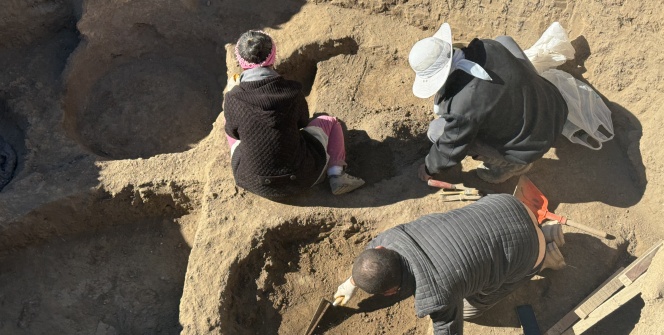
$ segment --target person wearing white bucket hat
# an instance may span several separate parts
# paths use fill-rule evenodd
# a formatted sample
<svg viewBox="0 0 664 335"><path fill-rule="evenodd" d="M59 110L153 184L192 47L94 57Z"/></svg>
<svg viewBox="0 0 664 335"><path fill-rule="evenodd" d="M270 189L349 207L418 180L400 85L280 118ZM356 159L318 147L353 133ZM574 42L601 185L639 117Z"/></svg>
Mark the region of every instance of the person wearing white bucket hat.
<svg viewBox="0 0 664 335"><path fill-rule="evenodd" d="M421 98L434 97L434 113L440 117L431 122L427 135L433 144L418 172L419 177L426 182L434 174L441 173L461 162L468 155L483 162L477 169L478 176L485 181L492 183L500 183L528 171L534 161L540 158L550 149L556 138L562 131L568 112L564 99L556 87L537 73L512 37L502 36L495 39L474 39L463 49L454 49L450 25L444 22L439 30L431 37L420 40L413 45L409 55L409 63L415 74L413 89L414 95Z"/></svg>

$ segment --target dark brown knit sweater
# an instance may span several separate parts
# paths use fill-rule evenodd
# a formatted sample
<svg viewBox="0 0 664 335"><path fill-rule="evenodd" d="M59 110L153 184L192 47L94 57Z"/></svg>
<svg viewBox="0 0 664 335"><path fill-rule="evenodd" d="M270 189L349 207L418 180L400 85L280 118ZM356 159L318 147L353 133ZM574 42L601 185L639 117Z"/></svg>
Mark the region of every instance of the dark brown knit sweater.
<svg viewBox="0 0 664 335"><path fill-rule="evenodd" d="M261 80L242 82L225 95L225 131L231 137L241 141L235 150L232 159L232 168L237 185L253 193L269 198L277 198L294 194L312 186L318 179L326 165L326 152L322 144L306 132L300 130L309 123L308 107L299 83L276 76Z"/></svg>

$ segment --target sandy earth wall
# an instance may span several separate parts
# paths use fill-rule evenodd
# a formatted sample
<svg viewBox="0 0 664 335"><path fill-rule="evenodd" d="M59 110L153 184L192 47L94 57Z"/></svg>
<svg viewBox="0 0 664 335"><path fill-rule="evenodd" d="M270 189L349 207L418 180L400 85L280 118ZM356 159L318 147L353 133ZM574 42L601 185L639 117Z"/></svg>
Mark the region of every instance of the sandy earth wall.
<svg viewBox="0 0 664 335"><path fill-rule="evenodd" d="M458 41L509 34L524 47L532 45L552 21L560 21L573 41L578 56L562 68L594 87L611 109L617 138L595 152L562 140L528 174L547 195L555 211L615 234L615 241L601 241L568 228L563 252L569 266L561 271L542 274L479 321L465 324L467 334L519 334L514 305L532 303L545 331L620 266L624 266L664 235L664 228L657 219L664 204L660 134L664 57L657 47L664 45L661 23L664 13L660 3L611 1L282 1L43 1L12 1L0 15L0 59L6 66L0 74L0 129L20 156L12 182L0 191L0 263L10 270L0 274L0 283L26 282L33 268L63 258L72 270L64 274L53 268L39 272L40 279L60 280L50 292L35 285L6 285L0 291L0 333L37 333L53 329L72 334L170 333L199 334L301 334L321 297L329 297L347 276L352 260L370 238L381 231L424 214L461 207L463 203L441 203L440 195L419 182L414 172L429 148L424 135L431 117L430 102L411 95L412 72L406 61L412 43L433 33L442 22L449 22ZM278 72L304 83L311 112L335 115L345 122L350 171L368 181L366 187L343 197L332 197L324 184L283 204L261 199L234 186L224 135L221 90L236 64L228 63L225 46L250 27L268 30L279 43ZM361 293L347 308L333 311L323 333L426 334L429 320L414 317L412 299L389 308ZM662 322L662 296L651 295L637 298L591 331L597 334L654 334ZM457 178L472 186L487 187L471 171L478 163L467 159ZM92 276L98 266L125 268L129 277L118 280L112 270ZM89 313L58 314L64 306L74 311L111 304ZM512 193L513 179L493 190ZM60 252L74 247L80 249L80 258ZM123 227L151 227L134 233ZM154 304L165 306L157 312L147 313ZM125 256L116 256L113 250L128 250ZM133 243L145 243L145 248L132 248ZM171 265L155 267L155 261Z"/></svg>

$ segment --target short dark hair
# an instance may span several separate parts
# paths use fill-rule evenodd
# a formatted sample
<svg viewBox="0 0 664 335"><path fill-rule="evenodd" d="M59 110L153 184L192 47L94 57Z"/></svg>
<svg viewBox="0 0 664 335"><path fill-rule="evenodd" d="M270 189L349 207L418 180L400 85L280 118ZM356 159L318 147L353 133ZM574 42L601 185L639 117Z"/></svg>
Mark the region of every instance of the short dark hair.
<svg viewBox="0 0 664 335"><path fill-rule="evenodd" d="M400 255L395 251L384 248L368 249L363 251L356 259L353 265L352 272L353 280L358 287L370 294L381 294L393 288L401 285L402 272Z"/></svg>
<svg viewBox="0 0 664 335"><path fill-rule="evenodd" d="M237 47L238 54L245 60L255 64L259 64L265 61L271 53L273 42L270 36L262 32L250 30L242 34L238 40Z"/></svg>

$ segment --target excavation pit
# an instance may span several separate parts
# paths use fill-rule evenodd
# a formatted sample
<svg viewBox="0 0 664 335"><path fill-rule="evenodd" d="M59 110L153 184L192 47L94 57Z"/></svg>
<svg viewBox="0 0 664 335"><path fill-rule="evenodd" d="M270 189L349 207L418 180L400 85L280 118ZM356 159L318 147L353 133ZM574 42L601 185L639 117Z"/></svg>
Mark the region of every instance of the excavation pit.
<svg viewBox="0 0 664 335"><path fill-rule="evenodd" d="M179 334L178 307L184 281L190 247L184 242L179 226L172 218L146 218L120 226L71 236L58 237L44 244L30 246L7 254L0 259L0 284L3 288L0 307L0 333L9 334L27 333L38 334L101 334L133 334Z"/></svg>
<svg viewBox="0 0 664 335"><path fill-rule="evenodd" d="M114 67L97 81L91 88L84 105L80 111L68 110L69 121L75 124L73 137L79 139L82 144L98 155L111 159L146 158L159 154L185 151L194 146L211 131L213 122L220 111L220 89L214 77L198 66L182 59L166 59L147 56L141 59Z"/></svg>
<svg viewBox="0 0 664 335"><path fill-rule="evenodd" d="M348 222L334 226L324 223L332 220L320 221L317 226L308 227L296 222L287 223L266 232L257 240L249 255L230 269L231 278L224 294L232 297L219 308L228 313L229 319L222 323L232 334L301 334L305 332L321 299L334 300L333 295L339 285L350 276L353 260L366 246L376 232L371 229L377 223L359 220L353 217ZM589 235L566 231L567 243L563 252L568 265L563 271L544 271L500 302L498 307L488 310L479 322L467 323L464 327L477 334L487 332L486 325L505 327L519 327L516 315L503 313L521 304L531 304L542 313L540 321L544 327L551 327L557 319L549 315L572 308L569 296L565 294L572 285L587 292L607 277L626 255L625 246L622 242L606 245ZM315 334L425 334L431 322L429 318L418 319L415 314L413 297L397 302L392 297L372 296L359 289L347 306L331 307L321 321ZM586 257L590 252L604 255L605 263L599 265L590 257ZM563 281L574 273L580 282L570 283ZM592 268L596 271L577 274L578 268Z"/></svg>
<svg viewBox="0 0 664 335"><path fill-rule="evenodd" d="M231 276L226 291L231 297L228 303L220 306L220 310L227 310L231 319L223 325L236 334L299 334L304 332L321 298L331 299L336 287L344 277L348 277L353 255L360 252L369 236L366 231L367 223L351 218L351 223L338 226L331 224L332 220L320 221L313 224L294 221L285 223L264 233L257 242L251 253L230 270ZM250 311L245 306L254 306Z"/></svg>
<svg viewBox="0 0 664 335"><path fill-rule="evenodd" d="M178 307L183 288L191 241L195 227L182 217L194 206L178 185L171 183L157 186L145 184L138 188L127 187L113 194L100 190L83 193L40 206L15 221L1 223L0 236L0 284L3 289L0 295L0 334L96 334L101 327L107 331L101 334L178 334L180 329Z"/></svg>
<svg viewBox="0 0 664 335"><path fill-rule="evenodd" d="M588 40L588 55L575 65L575 77L592 85L611 108L617 137L597 153L569 144L551 150L528 174L552 201L552 210L626 239L625 246L609 249L574 232L562 251L571 266L559 272L548 274L516 293L477 323L465 323L465 334L508 334L518 333L514 305L533 304L542 331L548 329L616 270L664 235L652 213L662 202L662 155L658 125L664 121L656 107L662 105L661 56L656 47L664 42L661 31L662 8L657 2L597 1L494 2L340 1L126 1L12 0L0 20L0 49L11 51L26 46L25 57L5 57L8 68L0 77L0 91L30 123L17 138L27 148L23 170L20 163L12 181L0 194L0 244L0 334L78 333L91 334L136 333L179 333L179 323L187 334L301 334L321 298L331 299L338 285L348 277L352 261L373 234L432 212L444 212L466 204L441 202L440 196L417 179L417 168L432 147L425 135L432 118L430 99L417 99L412 93L413 72L407 61L414 42L433 35L442 22L450 22L456 43L511 34L523 48L530 46L554 20L560 20L571 38ZM349 172L365 179L368 185L343 197L331 197L326 184L304 196L313 200L291 205L265 201L234 187L221 121L209 132L221 108L221 88L226 81L223 49L247 29L264 29L277 38L277 68L284 76L301 81L312 113L328 113L344 121ZM172 264L171 274L182 276L187 249L152 255L163 238L172 247L185 209L159 201L157 206L134 208L134 192L87 201L71 201L78 188L116 190L131 184L172 182L206 185L187 194L193 199L202 199L199 227L184 290L181 283L162 283L153 264ZM332 308L317 334L428 334L429 320L415 318L411 299L389 309L356 311L368 297L359 291L347 308ZM651 334L660 331L662 302L644 298L639 304L626 304L592 333ZM65 19L80 31L78 48L69 57L64 74L61 62L70 51L48 52L37 60L28 56L32 49L63 28ZM328 220L359 214L368 220L357 229L345 222L333 227L300 219L312 211L329 213ZM189 119L183 129L194 134L179 134L178 117L188 112L192 118L208 117L205 130L192 129ZM281 232L266 232L276 217L300 217ZM461 171L464 182L478 183L473 162ZM161 240L144 231L130 231L140 226L166 232ZM191 111L170 93L194 101L199 110ZM34 199L60 202L33 211ZM210 133L211 141L180 155ZM493 191L513 192L512 184ZM147 304L155 306L154 315L144 309ZM637 165L637 179L629 168ZM179 315L173 310L180 299ZM243 223L229 227L224 222ZM93 162L106 159L127 161ZM108 203L104 208L89 205Z"/></svg>

